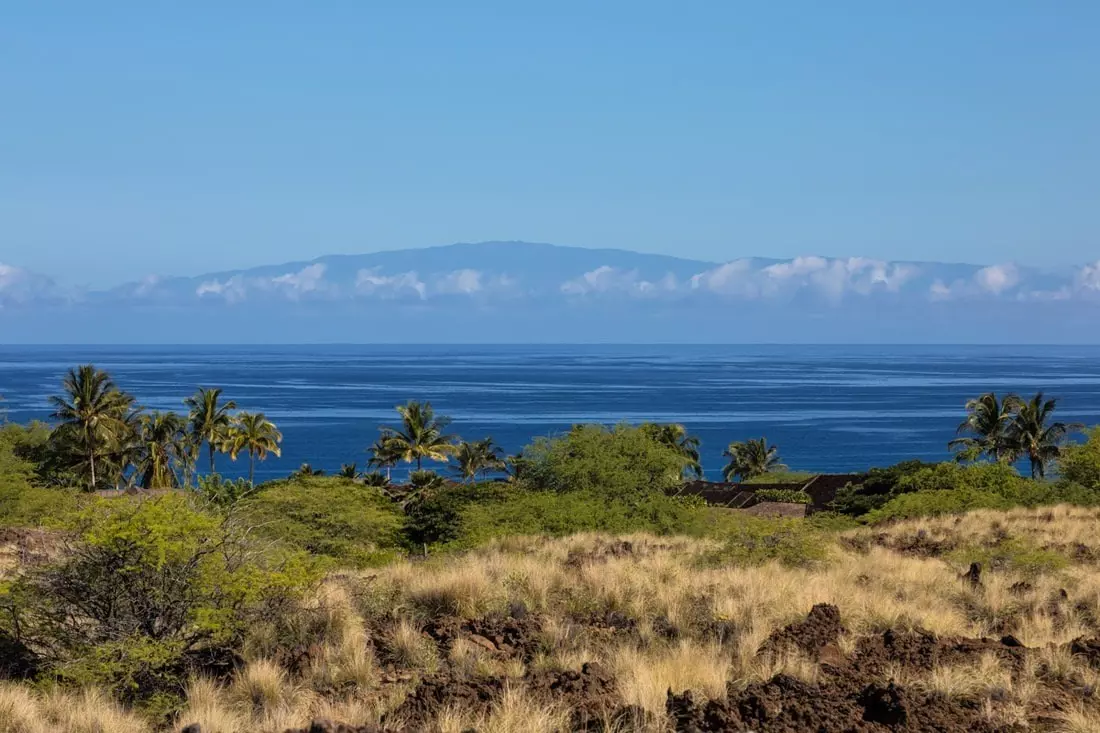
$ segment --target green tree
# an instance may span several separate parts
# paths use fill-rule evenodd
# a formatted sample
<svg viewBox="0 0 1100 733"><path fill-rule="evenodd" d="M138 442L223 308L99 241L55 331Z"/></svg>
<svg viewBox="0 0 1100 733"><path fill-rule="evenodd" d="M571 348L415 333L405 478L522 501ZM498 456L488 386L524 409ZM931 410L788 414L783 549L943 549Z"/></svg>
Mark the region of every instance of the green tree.
<svg viewBox="0 0 1100 733"><path fill-rule="evenodd" d="M673 449L652 439L645 429L622 424L611 429L600 425L578 425L565 434L551 439L539 438L523 450L523 460L515 465L520 469L518 483L532 489L562 492L585 491L608 497L632 499L648 493L673 490L680 482L679 474L683 466L682 457Z"/></svg>
<svg viewBox="0 0 1100 733"><path fill-rule="evenodd" d="M505 467L505 463L501 456L501 449L495 445L491 437L487 437L483 440L472 442L463 442L459 444L455 454L456 460L455 473L468 483L492 471L502 471Z"/></svg>
<svg viewBox="0 0 1100 733"><path fill-rule="evenodd" d="M958 427L956 433L959 437L949 442L948 447L956 452L956 459L960 461L975 460L983 456L998 461L1007 461L1014 460L1012 447L1009 440L1008 429L1021 403L1020 398L1014 394L1007 395L1000 401L995 393L989 392L967 401L966 405L967 417Z"/></svg>
<svg viewBox="0 0 1100 733"><path fill-rule="evenodd" d="M203 442L207 443L209 455L209 474L215 474L215 451L223 444L228 431L232 425L232 412L237 406L233 400L221 402L222 389L218 388L200 388L195 394L184 401L189 410L189 430L197 446L201 446Z"/></svg>
<svg viewBox="0 0 1100 733"><path fill-rule="evenodd" d="M768 446L765 437L757 439L751 439L745 442L732 442L723 454L731 460L723 469L723 477L728 481L736 478L742 482L770 472L787 469L780 461L776 445Z"/></svg>
<svg viewBox="0 0 1100 733"><path fill-rule="evenodd" d="M400 456L395 446L391 446L388 442L387 436L383 435L376 440L368 450L370 457L368 460L368 468L379 469L386 469L387 479L389 474L389 469L393 468L400 460Z"/></svg>
<svg viewBox="0 0 1100 733"><path fill-rule="evenodd" d="M1006 433L1013 459L1026 458L1030 462L1032 478L1045 478L1046 467L1060 457L1066 437L1072 431L1082 430L1084 426L1074 423L1052 422L1052 417L1057 405L1057 399L1044 399L1043 392L1038 392L1030 399L1019 403Z"/></svg>
<svg viewBox="0 0 1100 733"><path fill-rule="evenodd" d="M176 413L155 411L141 417L140 427L137 433L137 446L135 468L140 485L147 489L180 487L180 474L186 472L193 457L190 438L186 431L186 420Z"/></svg>
<svg viewBox="0 0 1100 733"><path fill-rule="evenodd" d="M277 457L281 455L280 443L282 439L282 435L273 423L266 419L263 413L240 412L235 418L225 440L225 445L232 460L236 460L242 451L247 452L249 456L249 483L254 485L254 468L256 459L265 460L269 453Z"/></svg>
<svg viewBox="0 0 1100 733"><path fill-rule="evenodd" d="M422 470L422 463L424 459L446 463L456 450L454 443L455 436L443 433L450 422L449 418L436 416L430 403L410 401L405 405L395 407L402 420L402 428L382 427L382 444L387 455L397 456L406 463L415 462L418 471Z"/></svg>
<svg viewBox="0 0 1100 733"><path fill-rule="evenodd" d="M52 417L60 421L58 436L61 440L70 439L74 446L79 445L86 460L91 491L97 488L96 462L97 454L112 443L121 439L132 427L126 419L134 401L132 397L118 389L108 373L88 364L71 369L63 381L64 394L50 397L50 402L54 409Z"/></svg>
<svg viewBox="0 0 1100 733"><path fill-rule="evenodd" d="M683 458L684 464L681 476L701 478L703 474L699 453L700 441L696 436L689 435L685 427L681 424L665 424L647 423L643 427L659 442L673 449Z"/></svg>
<svg viewBox="0 0 1100 733"><path fill-rule="evenodd" d="M314 469L310 463L306 462L301 464L299 468L292 473L289 478L293 480L306 478L323 476L326 472L322 469Z"/></svg>
<svg viewBox="0 0 1100 733"><path fill-rule="evenodd" d="M1058 462L1060 475L1067 481L1078 484L1093 491L1100 491L1100 426L1094 426L1089 432L1087 441L1082 444L1065 446L1062 450L1062 454Z"/></svg>
<svg viewBox="0 0 1100 733"><path fill-rule="evenodd" d="M353 462L353 463L342 464L339 474L339 477L351 480L357 480L362 478L362 474L358 469L357 464Z"/></svg>

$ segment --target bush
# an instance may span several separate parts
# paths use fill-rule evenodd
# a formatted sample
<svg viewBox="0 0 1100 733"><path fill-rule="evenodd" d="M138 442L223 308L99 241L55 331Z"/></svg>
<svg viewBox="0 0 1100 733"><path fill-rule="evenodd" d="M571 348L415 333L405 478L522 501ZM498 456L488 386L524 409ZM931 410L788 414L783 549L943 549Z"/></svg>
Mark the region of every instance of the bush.
<svg viewBox="0 0 1100 733"><path fill-rule="evenodd" d="M1071 563L1066 556L1056 551L1038 547L1022 538L1007 538L993 545L973 545L954 551L949 558L962 568L973 562L979 562L985 568L1015 572L1034 577L1051 573L1066 567Z"/></svg>
<svg viewBox="0 0 1100 733"><path fill-rule="evenodd" d="M833 510L841 514L856 517L883 506L895 495L895 488L902 478L916 472L936 465L917 460L901 462L886 468L872 468L857 481L841 489L831 505Z"/></svg>
<svg viewBox="0 0 1100 733"><path fill-rule="evenodd" d="M812 503L812 497L803 491L790 489L762 489L754 492L756 497L763 501L776 502L806 504Z"/></svg>
<svg viewBox="0 0 1100 733"><path fill-rule="evenodd" d="M294 480L284 480L262 485L255 494L241 502L238 511L244 521L254 526L257 535L341 564L362 567L391 559L402 544L403 515L400 510L376 488L365 486L350 479L335 477L301 477Z"/></svg>
<svg viewBox="0 0 1100 733"><path fill-rule="evenodd" d="M754 565L774 561L793 566L807 565L824 560L827 554L827 535L819 526L801 519L770 519L730 513L718 514L715 523L707 533L722 541L721 547L702 556L700 563L709 566L738 565Z"/></svg>
<svg viewBox="0 0 1100 733"><path fill-rule="evenodd" d="M919 491L900 495L890 500L881 507L866 514L864 518L869 523L926 516L961 513L980 508L999 509L1007 509L1013 507L1013 502L1005 497L996 493L970 488Z"/></svg>
<svg viewBox="0 0 1100 733"><path fill-rule="evenodd" d="M115 499L96 501L78 517L73 528L79 540L64 560L15 580L3 593L0 629L33 651L53 678L76 685L101 684L125 701L161 704L178 698L187 675L205 670L210 659L228 658L248 627L261 620L282 614L317 576L299 555L275 557L258 552L233 525L197 510L184 495L171 494L143 500Z"/></svg>
<svg viewBox="0 0 1100 733"><path fill-rule="evenodd" d="M76 493L62 488L44 488L35 484L38 479L38 466L33 458L48 439L49 430L37 423L27 427L15 424L8 424L0 427L0 524L11 526L60 526L78 509L80 499Z"/></svg>
<svg viewBox="0 0 1100 733"><path fill-rule="evenodd" d="M641 428L622 425L610 429L599 425L578 425L564 435L551 439L539 439L523 450L522 476L523 484L533 489L566 493L581 492L621 499L642 493L666 491L679 485L684 459L673 449L655 440L650 431Z"/></svg>
<svg viewBox="0 0 1100 733"><path fill-rule="evenodd" d="M426 544L430 545L452 542L458 539L462 532L462 512L469 505L479 503L494 503L502 501L518 491L514 485L498 482L483 482L468 484L451 484L420 502L410 505L406 511L405 535L411 547L418 548Z"/></svg>
<svg viewBox="0 0 1100 733"><path fill-rule="evenodd" d="M511 491L503 500L479 503L468 503L461 511L453 547L473 547L494 538L515 535L550 535L557 536L594 531L613 533L627 533L641 531L663 534L685 533L699 535L705 528L707 508L697 500L672 497L657 492L631 498L609 498L593 492L541 492Z"/></svg>
<svg viewBox="0 0 1100 733"><path fill-rule="evenodd" d="M1058 462L1060 475L1066 481L1094 491L1100 491L1100 426L1095 426L1089 432L1087 441L1082 444L1071 445L1063 448L1061 457Z"/></svg>

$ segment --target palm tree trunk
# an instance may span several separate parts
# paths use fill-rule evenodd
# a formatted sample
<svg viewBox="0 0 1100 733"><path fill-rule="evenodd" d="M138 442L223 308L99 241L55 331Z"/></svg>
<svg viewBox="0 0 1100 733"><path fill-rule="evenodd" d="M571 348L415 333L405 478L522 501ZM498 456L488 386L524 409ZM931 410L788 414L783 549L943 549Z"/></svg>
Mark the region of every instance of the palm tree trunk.
<svg viewBox="0 0 1100 733"><path fill-rule="evenodd" d="M250 450L249 453L250 460L249 475L249 483L254 486L254 471L255 453Z"/></svg>
<svg viewBox="0 0 1100 733"><path fill-rule="evenodd" d="M215 474L215 460L213 439L211 438L208 442L210 472L211 476Z"/></svg>
<svg viewBox="0 0 1100 733"><path fill-rule="evenodd" d="M95 464L94 457L94 439L92 431L86 432L89 452L90 481L91 485L91 490L95 492L96 486Z"/></svg>

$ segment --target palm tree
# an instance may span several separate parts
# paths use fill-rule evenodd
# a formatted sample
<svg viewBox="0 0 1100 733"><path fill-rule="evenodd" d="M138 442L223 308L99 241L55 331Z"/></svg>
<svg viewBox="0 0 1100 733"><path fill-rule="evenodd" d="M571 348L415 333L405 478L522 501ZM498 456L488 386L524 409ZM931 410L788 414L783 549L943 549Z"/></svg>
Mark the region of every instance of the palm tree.
<svg viewBox="0 0 1100 733"><path fill-rule="evenodd" d="M445 484L444 479L433 471L427 470L417 470L410 473L408 484L390 489L386 493L405 510L420 504L440 490Z"/></svg>
<svg viewBox="0 0 1100 733"><path fill-rule="evenodd" d="M1021 403L1020 398L1014 394L1007 394L1001 402L995 393L989 392L972 399L966 403L967 418L957 427L957 435L961 436L947 443L950 449L957 451L956 460L972 460L985 456L997 461L1014 460L1013 451L1008 439L1007 430Z"/></svg>
<svg viewBox="0 0 1100 733"><path fill-rule="evenodd" d="M223 443L232 460L236 460L241 451L246 451L249 456L249 483L254 485L254 465L257 458L262 461L271 453L277 457L281 455L279 444L282 439L282 435L273 423L266 419L263 413L254 413L242 412L237 414Z"/></svg>
<svg viewBox="0 0 1100 733"><path fill-rule="evenodd" d="M755 477L777 470L782 470L787 467L779 461L777 446L767 446L766 438L752 439L745 442L732 442L723 455L730 458L730 462L723 470L723 476L727 482L736 477L743 482Z"/></svg>
<svg viewBox="0 0 1100 733"><path fill-rule="evenodd" d="M490 436L480 441L459 443L456 453L456 464L454 472L466 482L474 481L477 477L491 472L504 470L505 463L501 456L501 449L494 444Z"/></svg>
<svg viewBox="0 0 1100 733"><path fill-rule="evenodd" d="M354 463L342 464L338 475L342 478L346 479L355 480L362 478L362 474L358 469L357 464L353 462Z"/></svg>
<svg viewBox="0 0 1100 733"><path fill-rule="evenodd" d="M644 426L656 441L674 450L684 460L683 477L693 476L700 479L703 475L699 452L700 440L695 436L689 435L685 427L681 424L661 424L649 423Z"/></svg>
<svg viewBox="0 0 1100 733"><path fill-rule="evenodd" d="M50 397L50 402L54 408L53 418L61 421L62 433L68 432L78 439L87 462L91 489L95 490L97 485L96 466L96 455L104 446L120 436L128 429L126 418L133 401L132 397L119 390L107 372L96 369L94 365L88 364L70 370L63 381L64 394Z"/></svg>
<svg viewBox="0 0 1100 733"><path fill-rule="evenodd" d="M411 402L396 408L402 420L402 428L381 427L382 435L380 440L383 452L388 457L395 457L408 463L415 461L418 471L422 470L422 461L425 459L442 462L447 462L457 449L453 443L455 436L442 433L451 420L445 417L436 417L430 403Z"/></svg>
<svg viewBox="0 0 1100 733"><path fill-rule="evenodd" d="M215 451L222 442L232 423L231 411L236 409L236 403L231 400L219 404L222 391L220 388L200 388L196 394L184 400L184 404L189 408L189 428L195 442L199 447L204 441L208 445L210 474L215 474Z"/></svg>
<svg viewBox="0 0 1100 733"><path fill-rule="evenodd" d="M388 438L384 436L380 437L367 449L371 456L368 460L368 467L375 468L392 468L400 459L400 457L395 449L388 444Z"/></svg>
<svg viewBox="0 0 1100 733"><path fill-rule="evenodd" d="M323 476L326 472L322 469L314 469L310 463L306 462L301 464L299 468L292 473L289 478L294 479L298 479Z"/></svg>
<svg viewBox="0 0 1100 733"><path fill-rule="evenodd" d="M1069 432L1083 429L1082 425L1075 423L1049 422L1056 407L1057 399L1044 399L1043 392L1038 392L1031 399L1018 402L1014 415L1006 430L1006 437L1011 453L1012 461L1024 456L1029 460L1032 478L1044 478L1047 465L1061 456L1062 446Z"/></svg>
<svg viewBox="0 0 1100 733"><path fill-rule="evenodd" d="M138 451L135 467L141 486L146 489L159 488L177 488L180 484L177 470L184 471L192 457L190 441L187 434L185 419L176 413L155 411L142 417L137 439Z"/></svg>

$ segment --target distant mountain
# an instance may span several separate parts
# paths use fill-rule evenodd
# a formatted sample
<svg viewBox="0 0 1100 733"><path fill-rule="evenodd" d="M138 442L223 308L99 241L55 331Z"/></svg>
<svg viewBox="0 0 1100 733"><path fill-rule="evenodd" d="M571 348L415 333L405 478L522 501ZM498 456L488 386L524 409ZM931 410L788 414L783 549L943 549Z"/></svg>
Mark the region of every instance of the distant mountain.
<svg viewBox="0 0 1100 733"><path fill-rule="evenodd" d="M1097 341L1094 319L1100 312L1100 261L1063 272L1043 272L1009 263L982 265L884 261L858 257L747 258L718 263L610 249L590 249L518 242L489 242L332 257L189 277L152 277L105 291L71 292L60 290L49 278L0 264L0 337L7 341L113 342L518 341Z"/></svg>

